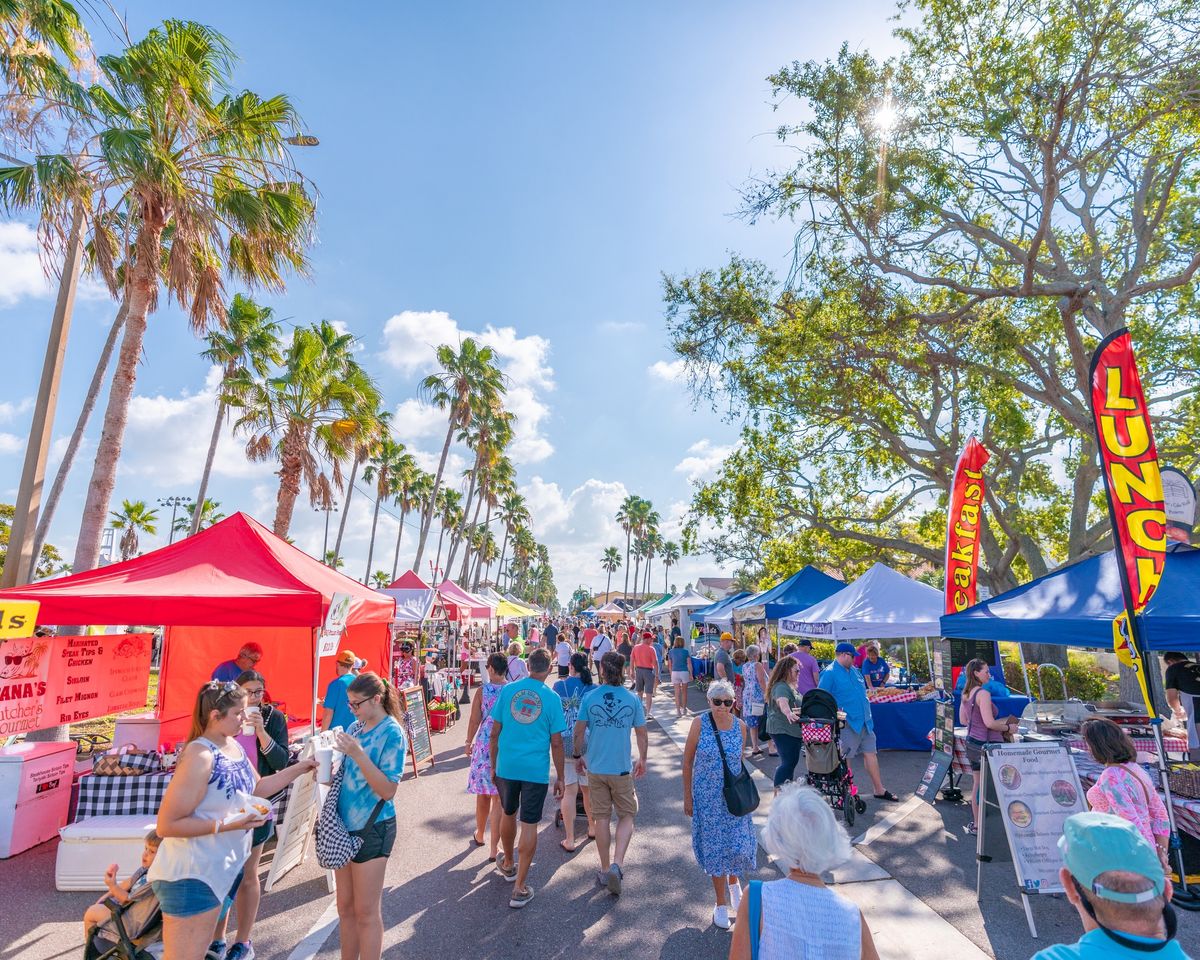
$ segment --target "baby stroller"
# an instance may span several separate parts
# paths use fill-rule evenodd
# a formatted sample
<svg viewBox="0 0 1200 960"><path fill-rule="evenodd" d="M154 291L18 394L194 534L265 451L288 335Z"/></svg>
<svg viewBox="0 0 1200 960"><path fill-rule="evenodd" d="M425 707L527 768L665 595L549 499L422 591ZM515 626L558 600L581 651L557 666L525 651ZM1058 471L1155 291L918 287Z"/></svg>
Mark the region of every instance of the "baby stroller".
<svg viewBox="0 0 1200 960"><path fill-rule="evenodd" d="M85 946L84 960L158 960L163 954L162 934L163 916L155 897L153 910L134 928L127 925L126 913L143 899L140 895L123 906L109 896L103 901L112 915L112 922L92 927ZM155 896L148 887L143 896ZM144 916L145 910L139 910L139 915ZM134 916L135 923L140 917Z"/></svg>
<svg viewBox="0 0 1200 960"><path fill-rule="evenodd" d="M839 720L836 699L825 690L814 688L804 694L801 702L800 721L807 773L806 782L821 792L835 811L842 810L846 825L853 825L856 813L864 812L867 804L859 797L850 768L840 751L839 736L844 721Z"/></svg>

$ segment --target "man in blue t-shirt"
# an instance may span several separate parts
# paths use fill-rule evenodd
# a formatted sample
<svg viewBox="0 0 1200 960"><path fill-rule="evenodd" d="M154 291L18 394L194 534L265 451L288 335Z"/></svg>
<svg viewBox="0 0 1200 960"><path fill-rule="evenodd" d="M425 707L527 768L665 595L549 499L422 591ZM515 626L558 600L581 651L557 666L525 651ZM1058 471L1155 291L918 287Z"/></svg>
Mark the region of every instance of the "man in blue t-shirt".
<svg viewBox="0 0 1200 960"><path fill-rule="evenodd" d="M337 676L328 684L322 704L323 708L322 729L329 730L338 725L347 732L355 719L354 715L349 706L348 687L355 678L353 668L358 660L352 651L344 650L338 656L335 662Z"/></svg>
<svg viewBox="0 0 1200 960"><path fill-rule="evenodd" d="M1030 960L1126 960L1130 958L1165 960L1187 960L1187 956L1174 937L1175 918L1168 905L1173 893L1171 882L1166 878L1156 850L1129 821L1109 814L1086 812L1067 818L1058 845L1064 861L1059 875L1067 898L1077 911L1085 933L1075 944L1056 944L1035 954Z"/></svg>
<svg viewBox="0 0 1200 960"><path fill-rule="evenodd" d="M236 658L222 662L215 667L211 676L212 680L220 682L236 682L238 677L245 671L256 669L258 662L262 659L264 651L261 645L255 642L247 642L240 648Z"/></svg>
<svg viewBox="0 0 1200 960"><path fill-rule="evenodd" d="M587 774L600 864L597 879L614 895L620 895L625 855L632 836L638 805L633 780L645 775L648 743L645 712L639 697L623 686L625 661L622 655L611 651L603 656L600 666L602 685L591 688L583 697L574 732L574 743L582 744L586 733L586 760L577 747L573 757L580 775ZM609 861L610 819L614 807L618 817L615 845L611 865ZM630 731L637 737L639 758L632 763Z"/></svg>
<svg viewBox="0 0 1200 960"><path fill-rule="evenodd" d="M845 725L840 736L840 747L847 761L861 753L868 774L873 783L875 799L897 802L898 797L883 786L877 756L877 749L870 704L867 698L865 681L861 672L852 664L857 650L849 642L840 642L835 649L835 660L821 674L819 687L833 695L840 710L845 713Z"/></svg>
<svg viewBox="0 0 1200 960"><path fill-rule="evenodd" d="M525 883L537 845L537 832L549 784L548 756L552 755L556 772L554 796L559 799L563 794L564 762L563 737L565 721L561 699L545 682L551 668L551 654L539 647L530 653L527 664L529 676L502 686L491 713L493 721L490 743L490 759L502 810L500 837L504 856L497 860L497 868L505 879L516 884L509 902L510 907L522 908L534 897L534 890ZM516 858L514 852L518 809L521 826Z"/></svg>

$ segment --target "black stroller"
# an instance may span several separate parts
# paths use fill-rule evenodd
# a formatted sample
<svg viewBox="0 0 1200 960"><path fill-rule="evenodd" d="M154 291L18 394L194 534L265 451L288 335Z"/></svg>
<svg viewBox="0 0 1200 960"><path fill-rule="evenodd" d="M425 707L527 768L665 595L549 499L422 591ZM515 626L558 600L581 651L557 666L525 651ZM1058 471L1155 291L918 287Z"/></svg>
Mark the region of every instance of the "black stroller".
<svg viewBox="0 0 1200 960"><path fill-rule="evenodd" d="M163 916L156 899L154 909L137 925L137 929L127 925L125 915L143 898L139 896L123 906L111 897L107 897L103 902L113 916L111 926L107 923L92 928L85 944L84 960L156 960L162 956L162 932ZM143 896L155 896L148 886Z"/></svg>
<svg viewBox="0 0 1200 960"><path fill-rule="evenodd" d="M864 812L867 804L859 798L850 767L840 752L839 735L844 723L839 719L836 700L829 692L815 687L804 694L801 702L800 721L807 773L806 782L821 792L835 811L842 810L846 825L853 825L856 813Z"/></svg>

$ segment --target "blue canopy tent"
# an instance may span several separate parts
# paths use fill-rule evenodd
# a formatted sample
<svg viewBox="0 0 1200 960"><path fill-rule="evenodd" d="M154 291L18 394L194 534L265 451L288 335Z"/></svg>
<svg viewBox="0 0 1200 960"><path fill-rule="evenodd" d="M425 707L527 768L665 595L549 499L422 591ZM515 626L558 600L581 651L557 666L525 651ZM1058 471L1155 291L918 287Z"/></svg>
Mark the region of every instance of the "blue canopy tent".
<svg viewBox="0 0 1200 960"><path fill-rule="evenodd" d="M749 592L743 591L692 612L692 620L707 624L710 616L717 620L735 605L750 596Z"/></svg>
<svg viewBox="0 0 1200 960"><path fill-rule="evenodd" d="M823 600L846 587L846 583L819 571L810 564L766 592L750 598L733 607L733 618L740 623L777 620L784 616L798 612Z"/></svg>
<svg viewBox="0 0 1200 960"><path fill-rule="evenodd" d="M955 638L1112 648L1112 621L1124 610L1118 558L1113 550L1059 569L1045 576L955 614L941 616L942 636ZM1142 636L1149 650L1200 650L1200 551L1179 547L1168 552L1162 582L1139 617Z"/></svg>

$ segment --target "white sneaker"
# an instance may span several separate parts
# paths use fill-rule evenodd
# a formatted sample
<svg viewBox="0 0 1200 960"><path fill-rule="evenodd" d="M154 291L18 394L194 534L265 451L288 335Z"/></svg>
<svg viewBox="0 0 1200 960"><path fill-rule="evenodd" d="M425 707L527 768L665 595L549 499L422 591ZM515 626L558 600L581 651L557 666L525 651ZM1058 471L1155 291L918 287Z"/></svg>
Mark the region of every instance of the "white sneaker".
<svg viewBox="0 0 1200 960"><path fill-rule="evenodd" d="M731 923L728 908L725 904L714 907L713 914L713 924L720 929L727 930L731 929Z"/></svg>
<svg viewBox="0 0 1200 960"><path fill-rule="evenodd" d="M736 916L742 897L742 889L740 883L728 884L728 891L730 904L728 912Z"/></svg>

